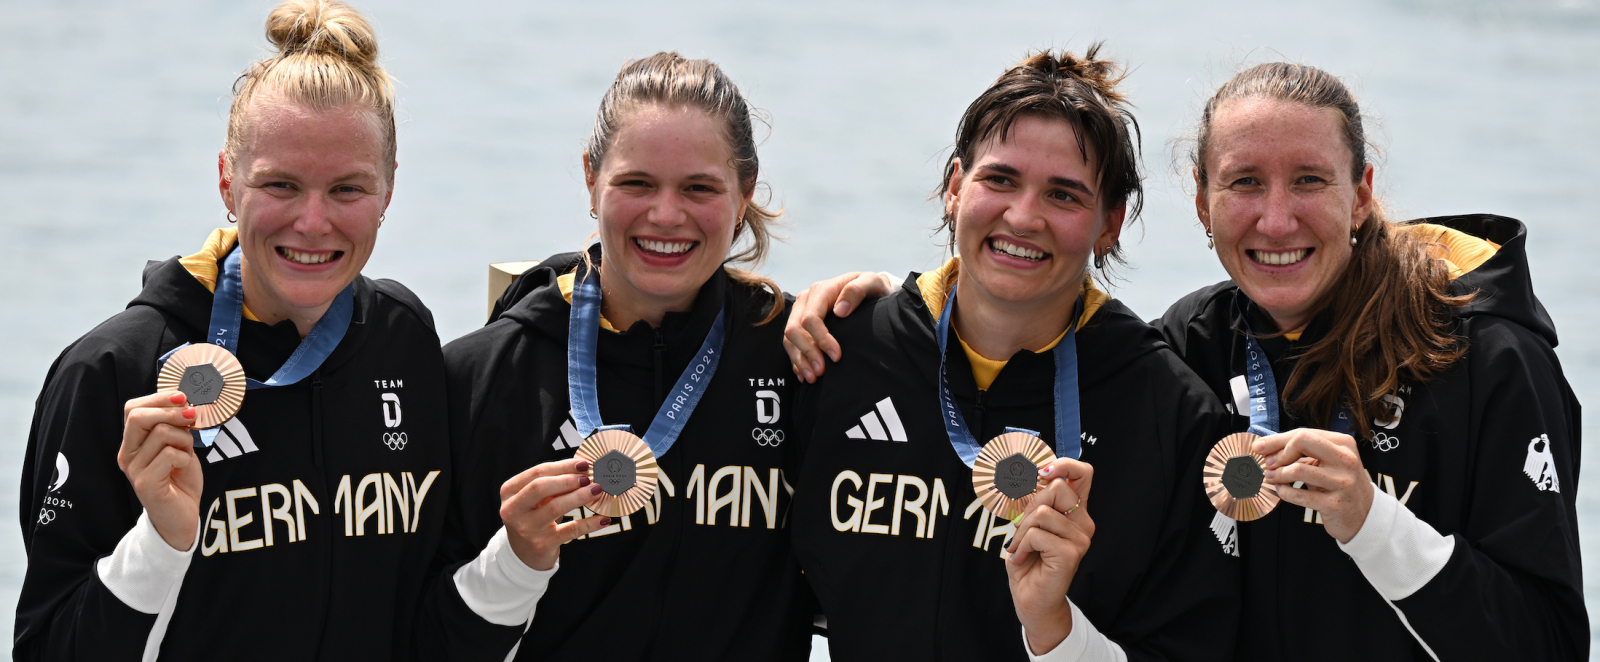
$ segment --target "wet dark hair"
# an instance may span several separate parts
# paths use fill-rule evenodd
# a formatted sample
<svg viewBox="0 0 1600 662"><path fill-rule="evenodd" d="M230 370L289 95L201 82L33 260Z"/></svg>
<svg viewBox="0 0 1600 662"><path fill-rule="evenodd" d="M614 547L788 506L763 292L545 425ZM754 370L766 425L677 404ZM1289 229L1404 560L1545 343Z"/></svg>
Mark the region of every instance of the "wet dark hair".
<svg viewBox="0 0 1600 662"><path fill-rule="evenodd" d="M1138 218L1142 210L1143 190L1138 158L1142 135L1125 96L1115 88L1125 77L1122 65L1097 57L1104 42L1095 42L1080 57L1068 52L1037 51L1005 72L969 106L958 124L956 140L934 197L945 196L958 161L970 168L980 147L992 139L1005 140L1016 121L1024 116L1065 121L1076 132L1081 157L1094 164L1098 196L1105 210L1127 205L1129 222ZM947 211L940 227L948 232L951 246L955 240L955 217ZM1124 262L1119 242L1105 256L1115 263Z"/></svg>

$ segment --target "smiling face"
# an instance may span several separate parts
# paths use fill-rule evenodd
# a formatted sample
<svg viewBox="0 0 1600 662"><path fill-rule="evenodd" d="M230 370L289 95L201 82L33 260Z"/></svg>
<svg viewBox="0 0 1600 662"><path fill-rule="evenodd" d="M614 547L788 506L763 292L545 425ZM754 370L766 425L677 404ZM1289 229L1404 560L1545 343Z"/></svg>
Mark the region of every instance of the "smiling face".
<svg viewBox="0 0 1600 662"><path fill-rule="evenodd" d="M1315 308L1341 277L1351 257L1351 235L1372 212L1372 165L1367 165L1359 176L1352 177L1352 153L1345 141L1342 119L1337 110L1267 99L1246 98L1225 102L1213 114L1210 146L1204 156L1209 181L1198 189L1196 204L1201 221L1214 235L1217 255L1234 282L1273 318L1283 332L1299 331L1316 312Z"/></svg>
<svg viewBox="0 0 1600 662"><path fill-rule="evenodd" d="M1025 116L1013 123L1005 140L992 139L975 151L973 163L958 163L947 189L946 208L956 219L955 241L962 260L963 288L973 284L978 295L999 303L1037 306L1070 307L1080 292L1084 270L1094 251L1103 253L1116 243L1124 218L1125 206L1105 210L1093 165L1082 157L1075 130L1065 121Z"/></svg>
<svg viewBox="0 0 1600 662"><path fill-rule="evenodd" d="M593 206L597 213L604 258L601 266L608 320L626 325L642 317L658 324L661 312L689 310L698 291L728 256L738 220L754 192L742 191L722 127L709 115L698 110L647 105L628 112L597 170L585 155L584 164Z"/></svg>
<svg viewBox="0 0 1600 662"><path fill-rule="evenodd" d="M231 165L219 154L220 189L225 205L238 216L239 243L243 252L246 305L267 323L293 318L298 325L317 319L344 287L356 278L373 251L381 217L391 197L392 165L386 163L383 138L369 110L347 107L318 111L264 94L253 100L242 146Z"/></svg>

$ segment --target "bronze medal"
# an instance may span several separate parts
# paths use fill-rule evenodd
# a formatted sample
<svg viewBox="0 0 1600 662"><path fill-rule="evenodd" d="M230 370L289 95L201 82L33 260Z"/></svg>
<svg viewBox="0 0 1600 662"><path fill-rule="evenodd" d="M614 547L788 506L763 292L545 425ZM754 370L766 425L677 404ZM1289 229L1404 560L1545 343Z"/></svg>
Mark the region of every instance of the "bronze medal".
<svg viewBox="0 0 1600 662"><path fill-rule="evenodd" d="M647 444L639 437L622 429L597 431L583 442L576 452L576 457L590 461L590 479L602 488L601 494L588 507L598 514L613 517L629 515L643 507L653 496L657 487L659 468L655 457Z"/></svg>
<svg viewBox="0 0 1600 662"><path fill-rule="evenodd" d="M241 408L247 386L245 374L238 360L224 348L213 344L190 344L170 356L158 374L157 391L179 391L185 394L189 404L197 411L193 429L214 428L233 418Z"/></svg>
<svg viewBox="0 0 1600 662"><path fill-rule="evenodd" d="M1216 444L1207 457L1203 471L1203 485L1208 497L1219 512L1237 521L1252 521L1269 514L1279 502L1276 485L1266 481L1264 474L1265 458L1251 451L1251 446L1258 436L1249 432L1229 435Z"/></svg>
<svg viewBox="0 0 1600 662"><path fill-rule="evenodd" d="M1032 506L1035 495L1047 485L1048 481L1039 476L1038 471L1056 460L1054 452L1039 437L1022 432L1009 432L998 436L986 443L979 453L973 467L973 487L978 498L989 511L1006 520L1016 519Z"/></svg>

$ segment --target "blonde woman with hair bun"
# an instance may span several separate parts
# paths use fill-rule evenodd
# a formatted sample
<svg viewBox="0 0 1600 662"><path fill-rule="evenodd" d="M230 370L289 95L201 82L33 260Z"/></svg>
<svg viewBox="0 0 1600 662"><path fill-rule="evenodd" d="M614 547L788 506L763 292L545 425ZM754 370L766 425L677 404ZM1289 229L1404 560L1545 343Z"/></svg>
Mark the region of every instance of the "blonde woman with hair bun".
<svg viewBox="0 0 1600 662"><path fill-rule="evenodd" d="M210 233L198 253L147 265L143 289L128 307L71 344L52 365L37 403L22 478L28 568L18 604L13 656L19 660L255 659L387 659L407 656L412 622L443 525L452 488L441 353L429 310L399 283L362 276L392 193L396 152L393 85L378 61L377 37L361 14L337 0L292 0L271 11L266 31L276 53L252 65L235 83L224 146L218 156L218 188L229 225ZM203 369L178 390L156 388L164 362L185 363L196 350L216 356L226 349L243 369L219 375L244 398L236 413L219 427L196 431L198 408L215 412ZM175 248L198 239L174 238Z"/></svg>

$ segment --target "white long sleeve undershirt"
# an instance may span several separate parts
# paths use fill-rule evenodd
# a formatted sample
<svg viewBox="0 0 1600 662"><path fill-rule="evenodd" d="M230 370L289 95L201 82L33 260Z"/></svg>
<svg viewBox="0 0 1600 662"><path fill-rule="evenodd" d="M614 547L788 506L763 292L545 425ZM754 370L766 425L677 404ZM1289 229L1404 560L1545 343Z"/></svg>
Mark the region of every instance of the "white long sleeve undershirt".
<svg viewBox="0 0 1600 662"><path fill-rule="evenodd" d="M1024 646L1032 662L1127 662L1127 656L1120 646L1101 633L1069 598L1068 603L1071 610L1073 627L1066 638L1051 650L1042 654L1035 654L1027 643L1026 627L1022 631Z"/></svg>

